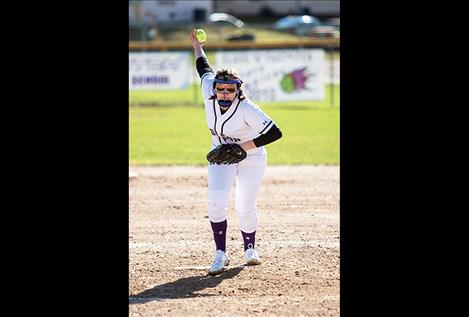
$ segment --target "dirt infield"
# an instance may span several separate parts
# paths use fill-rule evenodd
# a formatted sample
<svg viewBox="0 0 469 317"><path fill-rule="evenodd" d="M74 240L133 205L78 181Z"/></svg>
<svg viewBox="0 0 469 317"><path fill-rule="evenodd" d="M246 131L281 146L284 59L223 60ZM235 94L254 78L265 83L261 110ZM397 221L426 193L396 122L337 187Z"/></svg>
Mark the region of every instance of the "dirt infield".
<svg viewBox="0 0 469 317"><path fill-rule="evenodd" d="M129 178L129 316L245 316L249 315L268 316L339 316L339 259L339 166L268 166L258 199L259 225L257 233L257 248L263 263L257 266L244 266L242 240L234 208L234 187L231 194L228 218L227 249L231 261L228 270L219 276L207 276L207 271L212 260L215 248L206 209L207 187L207 167L180 166L176 167L131 167L130 170L138 174L138 178Z"/></svg>

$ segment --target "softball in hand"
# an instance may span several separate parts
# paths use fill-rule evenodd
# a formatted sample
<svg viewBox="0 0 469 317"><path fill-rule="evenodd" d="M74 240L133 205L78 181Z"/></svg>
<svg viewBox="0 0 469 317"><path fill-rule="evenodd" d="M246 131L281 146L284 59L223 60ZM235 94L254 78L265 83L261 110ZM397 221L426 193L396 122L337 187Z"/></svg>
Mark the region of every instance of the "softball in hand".
<svg viewBox="0 0 469 317"><path fill-rule="evenodd" d="M206 32L202 29L196 29L196 37L199 42L199 43L203 43L206 42L207 37Z"/></svg>

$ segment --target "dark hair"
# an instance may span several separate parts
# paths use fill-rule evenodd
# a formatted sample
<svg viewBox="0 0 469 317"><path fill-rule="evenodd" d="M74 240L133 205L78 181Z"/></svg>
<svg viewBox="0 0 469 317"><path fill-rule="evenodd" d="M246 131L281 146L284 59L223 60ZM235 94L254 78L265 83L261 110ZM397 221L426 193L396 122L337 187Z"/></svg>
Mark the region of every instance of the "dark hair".
<svg viewBox="0 0 469 317"><path fill-rule="evenodd" d="M230 79L241 79L237 72L232 68L223 68L219 70L218 70L215 76L215 77L219 79L223 79L226 77L228 77Z"/></svg>
<svg viewBox="0 0 469 317"><path fill-rule="evenodd" d="M226 78L235 80L238 79L242 82L242 80L236 71L232 68L223 68L219 70L218 70L215 76L215 78L220 79L225 79ZM244 92L240 89L241 85L242 84L237 84L238 86L238 92L239 90L238 98L239 100L243 100L246 98L243 93ZM213 95L209 98L211 100L216 99L216 95L217 94ZM212 87L215 88L215 82Z"/></svg>

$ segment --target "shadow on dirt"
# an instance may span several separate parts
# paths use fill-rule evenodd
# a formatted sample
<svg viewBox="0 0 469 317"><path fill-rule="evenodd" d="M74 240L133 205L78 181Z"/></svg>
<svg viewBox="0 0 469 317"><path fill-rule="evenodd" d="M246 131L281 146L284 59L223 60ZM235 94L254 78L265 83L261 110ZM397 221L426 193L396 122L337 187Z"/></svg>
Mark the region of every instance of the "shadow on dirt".
<svg viewBox="0 0 469 317"><path fill-rule="evenodd" d="M171 282L159 285L135 295L129 296L129 304L135 304L144 303L152 301L160 301L164 299L190 298L193 297L218 296L214 294L194 294L194 292L200 291L206 288L213 288L220 284L223 280L232 278L241 272L245 267L234 267L217 276L204 275L184 278Z"/></svg>

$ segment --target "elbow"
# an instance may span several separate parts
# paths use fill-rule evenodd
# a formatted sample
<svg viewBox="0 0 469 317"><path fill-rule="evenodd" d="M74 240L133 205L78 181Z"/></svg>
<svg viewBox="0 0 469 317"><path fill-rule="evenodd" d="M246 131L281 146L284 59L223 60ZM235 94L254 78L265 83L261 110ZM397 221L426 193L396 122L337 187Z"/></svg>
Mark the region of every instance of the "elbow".
<svg viewBox="0 0 469 317"><path fill-rule="evenodd" d="M283 136L281 131L279 130L278 129L275 133L275 134L272 135L272 138L270 143L275 142L282 138L282 136Z"/></svg>
<svg viewBox="0 0 469 317"><path fill-rule="evenodd" d="M279 129L278 128L277 135L277 140L282 138L283 135L281 130Z"/></svg>

